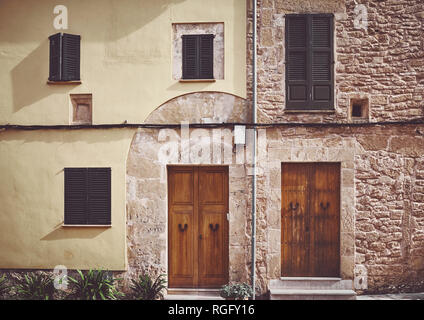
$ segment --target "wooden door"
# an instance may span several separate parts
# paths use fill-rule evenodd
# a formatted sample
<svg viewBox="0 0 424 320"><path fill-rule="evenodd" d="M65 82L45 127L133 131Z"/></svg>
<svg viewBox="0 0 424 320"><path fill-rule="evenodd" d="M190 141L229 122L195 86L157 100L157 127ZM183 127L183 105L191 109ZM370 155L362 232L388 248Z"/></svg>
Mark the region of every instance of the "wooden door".
<svg viewBox="0 0 424 320"><path fill-rule="evenodd" d="M203 166L199 167L189 166L173 166L168 168L168 205L169 227L168 231L169 287L192 288L216 288L228 282L228 223L227 219L228 205L228 167Z"/></svg>
<svg viewBox="0 0 424 320"><path fill-rule="evenodd" d="M282 276L294 277L299 276L332 277L339 277L340 251L340 163L282 163L282 189L281 264Z"/></svg>

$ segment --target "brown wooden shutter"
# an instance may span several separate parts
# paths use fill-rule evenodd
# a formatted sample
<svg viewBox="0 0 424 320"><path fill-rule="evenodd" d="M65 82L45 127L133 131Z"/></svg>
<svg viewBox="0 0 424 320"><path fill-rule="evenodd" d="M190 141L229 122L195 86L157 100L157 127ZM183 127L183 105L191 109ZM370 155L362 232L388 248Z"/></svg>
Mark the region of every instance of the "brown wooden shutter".
<svg viewBox="0 0 424 320"><path fill-rule="evenodd" d="M310 20L311 22L311 46L310 50L311 64L311 107L315 109L327 109L333 107L333 41L332 37L333 33L332 15L313 15Z"/></svg>
<svg viewBox="0 0 424 320"><path fill-rule="evenodd" d="M89 168L87 180L88 180L87 209L88 216L87 221L88 224L99 225L104 225L111 224L111 168Z"/></svg>
<svg viewBox="0 0 424 320"><path fill-rule="evenodd" d="M213 79L213 43L214 35L210 34L203 35L182 35L182 44L183 48L182 53L183 59L182 63L183 73L182 75L183 79Z"/></svg>
<svg viewBox="0 0 424 320"><path fill-rule="evenodd" d="M64 172L65 174L65 218L64 220L65 224L87 224L87 186L88 188L87 179L87 168L65 168Z"/></svg>
<svg viewBox="0 0 424 320"><path fill-rule="evenodd" d="M61 60L62 48L61 33L57 33L49 37L50 42L50 46L49 69L49 80L52 81L59 81L61 78Z"/></svg>
<svg viewBox="0 0 424 320"><path fill-rule="evenodd" d="M210 34L205 35L201 35L199 41L199 79L213 79L213 43L214 35Z"/></svg>
<svg viewBox="0 0 424 320"><path fill-rule="evenodd" d="M318 14L308 15L288 14L286 17L286 109L333 109L333 16L329 14Z"/></svg>
<svg viewBox="0 0 424 320"><path fill-rule="evenodd" d="M80 36L78 35L67 34L65 33L62 38L62 78L61 80L65 81L80 80Z"/></svg>

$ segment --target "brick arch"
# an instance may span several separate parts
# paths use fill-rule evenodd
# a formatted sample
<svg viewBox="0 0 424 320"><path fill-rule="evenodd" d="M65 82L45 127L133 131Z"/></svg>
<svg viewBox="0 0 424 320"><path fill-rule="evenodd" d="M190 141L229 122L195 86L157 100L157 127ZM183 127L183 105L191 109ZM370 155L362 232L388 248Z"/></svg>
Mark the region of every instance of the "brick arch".
<svg viewBox="0 0 424 320"><path fill-rule="evenodd" d="M204 92L198 92L190 93L178 96L167 101L154 110L147 118L145 122L151 124L179 123L182 121L188 121L191 123L202 123L206 118L213 122L250 122L251 118L250 108L248 108L246 99L240 97L235 95L223 92Z"/></svg>

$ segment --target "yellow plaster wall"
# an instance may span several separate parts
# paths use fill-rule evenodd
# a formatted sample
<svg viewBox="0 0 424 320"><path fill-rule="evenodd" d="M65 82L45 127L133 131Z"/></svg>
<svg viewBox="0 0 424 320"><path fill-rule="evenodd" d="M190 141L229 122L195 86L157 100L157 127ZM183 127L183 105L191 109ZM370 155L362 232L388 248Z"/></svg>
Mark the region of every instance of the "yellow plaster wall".
<svg viewBox="0 0 424 320"><path fill-rule="evenodd" d="M112 270L124 270L126 266L126 190L125 186L126 160L130 144L135 131L127 129L112 129L114 130L30 131L0 131L0 268L32 268L51 269L58 265L64 265L71 269L102 268ZM112 228L77 227L63 227L64 213L64 167L111 167L112 175Z"/></svg>
<svg viewBox="0 0 424 320"><path fill-rule="evenodd" d="M130 123L141 123L157 107L171 98L193 91L223 91L242 97L246 97L246 0L65 0L61 1L51 0L36 1L32 0L0 0L0 124L69 124L70 114L69 93L93 93L93 123L121 123L126 120ZM172 79L172 23L185 22L224 22L225 78L212 83L182 83ZM81 85L46 85L49 69L49 36L58 32L53 26L53 8L60 3L68 8L68 30L59 31L81 35Z"/></svg>

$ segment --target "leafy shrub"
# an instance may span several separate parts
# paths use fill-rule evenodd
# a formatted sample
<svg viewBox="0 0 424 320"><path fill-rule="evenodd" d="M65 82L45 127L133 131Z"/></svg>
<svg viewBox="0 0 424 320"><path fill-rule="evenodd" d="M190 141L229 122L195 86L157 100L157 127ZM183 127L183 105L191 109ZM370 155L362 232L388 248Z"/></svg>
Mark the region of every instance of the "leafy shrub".
<svg viewBox="0 0 424 320"><path fill-rule="evenodd" d="M250 297L253 295L253 291L251 286L249 284L245 283L237 283L233 284L230 284L224 285L221 289L220 293L221 297L228 299L242 300Z"/></svg>
<svg viewBox="0 0 424 320"><path fill-rule="evenodd" d="M0 299L4 298L7 293L9 292L10 286L8 283L7 279L5 274L1 277L0 278Z"/></svg>
<svg viewBox="0 0 424 320"><path fill-rule="evenodd" d="M157 298L163 299L162 290L166 288L166 281L163 277L165 275L160 275L153 281L149 275L145 274L146 275L140 275L137 280L131 279L132 285L129 287L132 291L132 297L137 300L153 300Z"/></svg>
<svg viewBox="0 0 424 320"><path fill-rule="evenodd" d="M15 294L18 299L31 300L49 300L53 299L53 295L55 290L53 283L53 279L48 275L31 272L22 276L16 277L16 284L14 287Z"/></svg>
<svg viewBox="0 0 424 320"><path fill-rule="evenodd" d="M79 277L76 279L69 276L68 277L70 285L70 289L71 293L66 297L70 299L83 300L115 300L123 297L123 294L118 291L115 287L114 282L121 279L110 277L105 270L90 270L85 275L79 270L77 270Z"/></svg>

